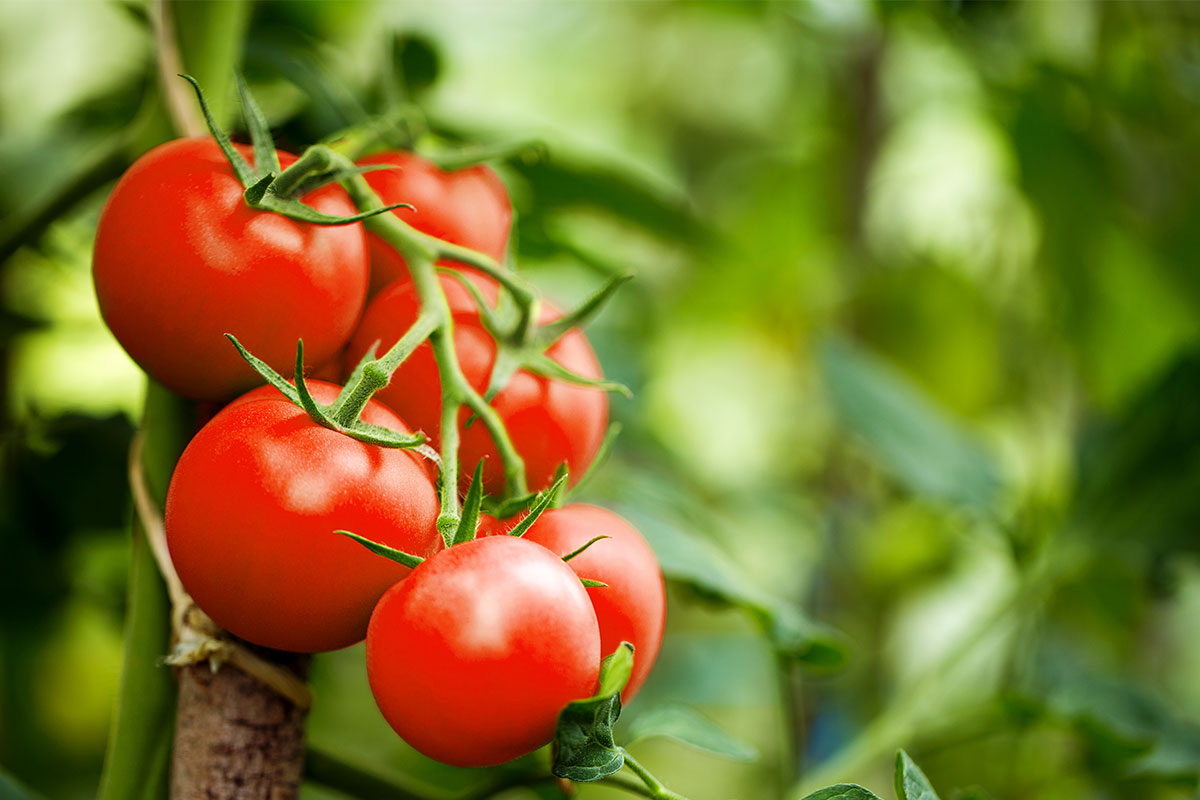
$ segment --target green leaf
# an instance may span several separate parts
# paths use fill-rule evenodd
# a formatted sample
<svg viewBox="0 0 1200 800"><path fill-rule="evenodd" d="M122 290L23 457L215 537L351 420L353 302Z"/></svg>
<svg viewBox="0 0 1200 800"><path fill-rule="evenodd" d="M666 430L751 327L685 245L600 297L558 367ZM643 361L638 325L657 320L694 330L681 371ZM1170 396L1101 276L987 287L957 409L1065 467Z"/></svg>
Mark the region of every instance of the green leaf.
<svg viewBox="0 0 1200 800"><path fill-rule="evenodd" d="M424 558L387 546L346 530L335 530L334 533L348 537L362 545L372 552L410 568L414 568L424 562Z"/></svg>
<svg viewBox="0 0 1200 800"><path fill-rule="evenodd" d="M573 328L581 326L594 317L622 285L634 277L629 274L620 274L611 278L596 292L579 306L561 317L538 328L536 335L538 342L544 346L548 346L560 338Z"/></svg>
<svg viewBox="0 0 1200 800"><path fill-rule="evenodd" d="M567 477L564 473L552 486L539 494L537 502L531 507L527 515L509 532L510 536L519 537L524 535L546 509L550 507L559 491L565 484Z"/></svg>
<svg viewBox="0 0 1200 800"><path fill-rule="evenodd" d="M715 755L738 761L751 762L757 760L759 754L754 747L730 735L701 713L689 707L680 705L662 705L640 714L629 727L627 744L640 739L656 737L664 737Z"/></svg>
<svg viewBox="0 0 1200 800"><path fill-rule="evenodd" d="M281 170L278 154L264 114L251 94L240 71L234 70L235 81L244 116L251 139L255 158L254 169L257 174L264 175L269 173L278 174Z"/></svg>
<svg viewBox="0 0 1200 800"><path fill-rule="evenodd" d="M630 507L625 513L645 536L652 547L667 578L686 585L704 596L747 609L758 618L779 652L814 669L830 670L842 667L847 657L847 646L841 635L809 618L795 605L765 592L733 566L731 559L711 541L682 530L664 518Z"/></svg>
<svg viewBox="0 0 1200 800"><path fill-rule="evenodd" d="M0 800L42 800L42 796L33 792L15 779L0 766Z"/></svg>
<svg viewBox="0 0 1200 800"><path fill-rule="evenodd" d="M258 178L254 169L233 146L227 133L221 129L212 114L197 80L189 75L179 75L191 84L195 92L204 117L210 131L242 185L247 188L256 183Z"/></svg>
<svg viewBox="0 0 1200 800"><path fill-rule="evenodd" d="M595 781L619 771L624 765L624 755L615 743L612 729L621 712L620 694L631 676L634 655L632 645L624 641L615 652L602 661L599 674L599 688L595 696L570 703L560 713L554 737L554 760L551 770L555 776L581 782Z"/></svg>
<svg viewBox="0 0 1200 800"><path fill-rule="evenodd" d="M481 508L483 492L482 481L483 459L480 459L476 466L467 494L464 500L462 514L458 527L451 541L447 542L447 547L470 541L475 538Z"/></svg>
<svg viewBox="0 0 1200 800"><path fill-rule="evenodd" d="M838 784L824 788L805 796L802 800L882 800L877 795L862 787L854 784Z"/></svg>
<svg viewBox="0 0 1200 800"><path fill-rule="evenodd" d="M578 548L563 556L562 559L564 562L568 562L584 552L594 544L599 541L612 538L603 534L598 536L594 537Z"/></svg>
<svg viewBox="0 0 1200 800"><path fill-rule="evenodd" d="M227 333L225 335L231 342L245 361L266 381L299 407L303 408L297 389L269 365L249 352L238 340L233 334Z"/></svg>
<svg viewBox="0 0 1200 800"><path fill-rule="evenodd" d="M952 421L913 385L885 363L843 340L833 339L821 346L820 358L824 379L836 408L846 425L863 440L883 467L913 492L933 499L988 510L994 507L1001 487L997 469L989 456L969 434Z"/></svg>
<svg viewBox="0 0 1200 800"><path fill-rule="evenodd" d="M897 800L940 800L929 781L923 772L912 760L903 749L897 752L895 771L895 789L897 796Z"/></svg>

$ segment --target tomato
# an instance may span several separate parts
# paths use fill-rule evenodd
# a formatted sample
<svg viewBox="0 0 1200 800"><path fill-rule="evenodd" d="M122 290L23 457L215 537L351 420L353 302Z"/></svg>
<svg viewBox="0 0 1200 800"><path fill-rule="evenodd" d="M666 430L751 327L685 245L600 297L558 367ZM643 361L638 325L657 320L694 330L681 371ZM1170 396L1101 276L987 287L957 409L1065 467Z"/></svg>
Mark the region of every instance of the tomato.
<svg viewBox="0 0 1200 800"><path fill-rule="evenodd" d="M176 393L199 399L226 399L254 386L260 380L222 334L233 333L254 354L285 375L292 375L297 339L303 338L310 363L319 364L338 354L354 329L365 300L369 271L365 234L361 225L317 226L246 206L242 187L216 143L208 138L175 140L159 146L139 158L116 184L102 211L96 235L93 276L101 313L118 341L149 375ZM329 215L351 215L357 212L342 188L331 185L308 194L303 201ZM284 167L296 159L288 153L279 153ZM236 146L250 160L250 148Z"/></svg>
<svg viewBox="0 0 1200 800"><path fill-rule="evenodd" d="M597 542L567 563L580 577L601 581L608 586L587 588L598 619L602 654L611 654L624 640L635 646L632 676L621 696L628 703L638 691L655 663L662 642L666 612L666 600L663 576L653 551L635 528L614 512L593 505L569 504L560 508L545 511L522 537L543 546L561 557L573 552L598 535L611 537ZM517 518L501 521L482 515L479 536L505 535L516 524Z"/></svg>
<svg viewBox="0 0 1200 800"><path fill-rule="evenodd" d="M447 173L413 152L390 151L362 159L360 165L390 165L398 168L367 172L364 177L385 204L410 203L415 209L400 208L393 212L410 225L437 238L481 252L503 262L508 242L512 218L512 210L506 189L496 174L488 166L480 165ZM372 293L408 274L403 258L375 234L369 234Z"/></svg>
<svg viewBox="0 0 1200 800"><path fill-rule="evenodd" d="M560 558L536 543L510 537L492 537L455 545L416 567L410 576L383 595L371 618L367 636L367 668L370 685L383 716L407 743L432 758L456 766L491 766L532 751L552 739L558 714L567 703L591 695L596 689L601 651L595 614L579 579Z"/></svg>
<svg viewBox="0 0 1200 800"><path fill-rule="evenodd" d="M535 490L549 485L560 463L566 462L573 481L581 477L597 454L607 426L608 402L604 391L570 384L519 370L491 402L505 424L515 447L524 459L529 486ZM431 346L426 342L416 349L376 396L437 443L440 435L441 385ZM421 307L413 284L405 279L390 285L370 303L346 353L343 367L347 375L373 343L380 340L380 354L397 341L415 320ZM465 378L481 393L487 386L496 357L496 343L482 324L473 298L453 277L439 276L450 306L455 328L455 346ZM465 407L460 416L461 439L459 457L464 477L469 477L479 459L485 458L484 481L487 492L496 493L504 484L503 467L495 445L483 424L477 421L467 428L462 425L470 416ZM601 378L600 366L584 334L575 328L546 351L550 357L572 371L590 378ZM489 303L494 305L499 286L490 278L471 276ZM559 316L558 311L543 303L542 323Z"/></svg>
<svg viewBox="0 0 1200 800"><path fill-rule="evenodd" d="M372 608L384 591L410 570L373 554L334 530L345 529L416 555L430 555L442 545L435 528L438 506L434 486L420 457L408 451L368 445L318 425L275 390L265 386L227 406L201 429L181 455L170 483L165 512L167 543L180 578L198 605L221 626L249 642L281 650L313 652L342 648L363 638ZM407 433L402 420L374 400L363 409L363 420ZM309 386L318 402L331 403L340 387L312 380Z"/></svg>

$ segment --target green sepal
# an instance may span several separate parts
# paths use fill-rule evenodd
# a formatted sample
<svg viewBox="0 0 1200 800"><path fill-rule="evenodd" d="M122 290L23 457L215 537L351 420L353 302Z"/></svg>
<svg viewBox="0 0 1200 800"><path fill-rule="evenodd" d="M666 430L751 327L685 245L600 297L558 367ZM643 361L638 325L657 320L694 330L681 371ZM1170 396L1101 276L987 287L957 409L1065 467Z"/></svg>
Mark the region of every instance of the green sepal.
<svg viewBox="0 0 1200 800"><path fill-rule="evenodd" d="M285 397L298 406L303 407L295 387L284 378L269 365L249 352L238 340L233 334L227 333L225 335L237 349L242 358L272 386L281 392Z"/></svg>
<svg viewBox="0 0 1200 800"><path fill-rule="evenodd" d="M271 173L278 174L281 170L277 152L265 116L249 91L240 70L235 69L234 74L243 114L251 138L255 160L254 169L259 174Z"/></svg>
<svg viewBox="0 0 1200 800"><path fill-rule="evenodd" d="M260 203L277 176L275 173L269 172L246 189L243 194L244 199L250 206L257 207Z"/></svg>
<svg viewBox="0 0 1200 800"><path fill-rule="evenodd" d="M543 353L533 356L529 356L522 366L529 371L547 378L555 379L566 383L608 391L618 392L628 398L632 397L632 391L622 383L599 379L591 379L571 371Z"/></svg>
<svg viewBox="0 0 1200 800"><path fill-rule="evenodd" d="M902 748L897 752L894 777L895 789L897 800L940 800L927 777Z"/></svg>
<svg viewBox="0 0 1200 800"><path fill-rule="evenodd" d="M551 486L539 494L537 502L530 508L526 516L509 532L510 536L519 537L524 535L546 509L550 507L559 491L566 482L565 474Z"/></svg>
<svg viewBox="0 0 1200 800"><path fill-rule="evenodd" d="M303 341L298 341L294 386L265 362L253 355L231 334L225 334L248 364L253 368L271 385L279 391L290 401L306 412L315 423L367 444L398 449L414 449L426 454L423 448L428 439L423 433L401 434L393 430L358 420L349 425L339 425L330 413L337 404L326 406L316 402L309 391L303 375Z"/></svg>
<svg viewBox="0 0 1200 800"><path fill-rule="evenodd" d="M410 568L414 568L424 562L424 558L387 546L346 530L335 530L334 533L345 536L357 542L373 553L381 556Z"/></svg>
<svg viewBox="0 0 1200 800"><path fill-rule="evenodd" d="M620 422L613 422L609 426L598 450L591 463L581 477L567 494L576 492L588 482L605 462L617 438L623 429Z"/></svg>
<svg viewBox="0 0 1200 800"><path fill-rule="evenodd" d="M348 167L324 171L312 174L300 182L295 189L288 193L285 197L302 197L313 191L331 183L343 181L355 176L374 171L400 169L400 167L390 164L380 164ZM411 204L401 204L401 206L416 210Z"/></svg>
<svg viewBox="0 0 1200 800"><path fill-rule="evenodd" d="M634 649L630 643L623 641L619 648L601 662L599 673L599 688L595 696L570 703L560 712L553 742L553 761L551 772L558 777L581 782L595 781L619 771L624 765L624 752L614 742L613 727L621 712L620 694L627 684L632 673Z"/></svg>
<svg viewBox="0 0 1200 800"><path fill-rule="evenodd" d="M608 584L597 580L581 577L580 580L582 584L585 588L607 588Z"/></svg>
<svg viewBox="0 0 1200 800"><path fill-rule="evenodd" d="M506 499L498 499L487 496L484 501L484 509L490 514L498 519L507 519L527 510L538 499L539 493L532 492Z"/></svg>
<svg viewBox="0 0 1200 800"><path fill-rule="evenodd" d="M478 285L458 269L440 266L436 268L438 273L452 278L462 285L471 296L476 305L481 321L486 329L497 339L503 338L503 326L497 315L497 310L489 306Z"/></svg>
<svg viewBox="0 0 1200 800"><path fill-rule="evenodd" d="M861 786L854 784L838 784L824 788L805 796L802 800L882 800L879 796Z"/></svg>
<svg viewBox="0 0 1200 800"><path fill-rule="evenodd" d="M398 203L348 216L335 216L321 213L293 198L285 198L268 191L253 206L259 209L274 212L292 219L316 225L334 226L351 224L400 208L413 208L410 204Z"/></svg>
<svg viewBox="0 0 1200 800"><path fill-rule="evenodd" d="M452 539L446 543L447 547L473 540L475 536L482 504L483 492L482 481L483 459L480 459L476 466L468 491L464 499L462 512L457 529L454 533Z"/></svg>
<svg viewBox="0 0 1200 800"><path fill-rule="evenodd" d="M577 307L561 317L538 328L535 335L536 341L543 347L548 347L573 328L581 326L594 317L623 284L632 279L633 275L626 273L614 276L592 295Z"/></svg>
<svg viewBox="0 0 1200 800"><path fill-rule="evenodd" d="M600 535L593 538L578 548L567 554L561 557L565 563L570 561L584 552L597 542L602 540L612 538L606 535Z"/></svg>
<svg viewBox="0 0 1200 800"><path fill-rule="evenodd" d="M178 75L191 84L197 96L200 107L208 128L228 161L235 174L244 187L248 187L257 181L258 177L254 169L234 147L227 133L222 130L212 115L198 82L191 75L182 74Z"/></svg>

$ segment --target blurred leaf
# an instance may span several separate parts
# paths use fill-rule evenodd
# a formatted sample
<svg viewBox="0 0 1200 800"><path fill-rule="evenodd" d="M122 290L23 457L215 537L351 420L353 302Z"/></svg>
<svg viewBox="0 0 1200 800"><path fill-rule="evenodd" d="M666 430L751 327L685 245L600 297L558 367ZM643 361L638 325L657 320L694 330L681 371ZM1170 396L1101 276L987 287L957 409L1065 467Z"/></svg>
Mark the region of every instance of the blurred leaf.
<svg viewBox="0 0 1200 800"><path fill-rule="evenodd" d="M938 500L987 510L995 505L1000 486L997 468L989 456L970 435L948 418L927 398L897 372L881 361L844 340L831 338L821 347L820 358L823 375L833 401L845 424L864 441L886 469L913 492Z"/></svg>
<svg viewBox="0 0 1200 800"><path fill-rule="evenodd" d="M19 783L0 766L0 800L42 800L41 795L36 794L31 790Z"/></svg>
<svg viewBox="0 0 1200 800"><path fill-rule="evenodd" d="M862 787L854 784L839 784L816 791L806 796L802 800L882 800L877 795Z"/></svg>
<svg viewBox="0 0 1200 800"><path fill-rule="evenodd" d="M792 603L764 592L751 579L737 570L729 556L708 540L681 530L663 518L632 510L629 514L637 519L638 526L655 552L665 576L688 586L703 596L747 609L758 618L780 653L815 669L834 669L843 665L847 657L846 644L838 633L810 619Z"/></svg>
<svg viewBox="0 0 1200 800"><path fill-rule="evenodd" d="M1139 542L1196 552L1200 547L1195 531L1200 530L1200 472L1200 407L1200 353L1190 353L1180 358L1159 381L1129 405L1123 414L1087 439L1079 455L1079 489L1076 504L1076 516L1085 529L1122 542Z"/></svg>
<svg viewBox="0 0 1200 800"><path fill-rule="evenodd" d="M900 750L897 754L895 770L895 787L898 800L940 800L923 772L904 751Z"/></svg>
<svg viewBox="0 0 1200 800"><path fill-rule="evenodd" d="M729 734L701 713L687 706L675 705L662 705L640 714L628 729L626 745L644 738L664 737L715 755L738 761L751 762L757 760L759 754L753 746Z"/></svg>

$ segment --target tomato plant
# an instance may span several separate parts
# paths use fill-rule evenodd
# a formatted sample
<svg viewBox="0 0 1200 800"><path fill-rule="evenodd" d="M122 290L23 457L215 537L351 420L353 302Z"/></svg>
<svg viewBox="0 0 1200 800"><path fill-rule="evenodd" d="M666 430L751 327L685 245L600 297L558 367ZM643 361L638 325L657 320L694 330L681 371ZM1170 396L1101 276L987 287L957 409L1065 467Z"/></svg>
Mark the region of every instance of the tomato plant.
<svg viewBox="0 0 1200 800"><path fill-rule="evenodd" d="M533 750L551 740L559 713L567 703L590 695L596 687L601 651L595 612L578 577L558 556L538 544L507 536L476 539L445 549L422 564L383 596L371 617L367 635L367 670L372 691L383 715L402 738L419 751L442 762L459 766L485 766L503 763Z"/></svg>
<svg viewBox="0 0 1200 800"><path fill-rule="evenodd" d="M244 188L218 144L207 138L174 140L141 156L116 184L103 209L96 234L93 269L96 292L104 319L122 346L149 375L176 393L199 399L226 399L256 384L257 378L222 336L232 332L268 363L288 374L297 339L303 338L315 365L334 357L350 336L362 310L368 282L368 258L362 225L319 226L248 206L243 197ZM316 211L337 217L356 213L343 188L331 184L306 194L302 200ZM284 167L297 159L280 151L279 160ZM251 154L250 147L234 145L244 158Z"/></svg>
<svg viewBox="0 0 1200 800"><path fill-rule="evenodd" d="M508 241L512 218L511 205L504 185L494 171L484 164L446 172L415 153L404 151L388 151L361 159L358 163L364 166L379 165L395 167L366 173L366 181L385 203L407 203L415 207L394 210L399 217L419 230L442 240L484 253L499 261L503 260ZM394 249L376 235L368 234L371 265L371 291L375 292L408 274L404 260Z"/></svg>
<svg viewBox="0 0 1200 800"><path fill-rule="evenodd" d="M526 539L538 543L560 556L568 556L599 535L607 538L596 542L566 563L582 577L602 582L607 586L587 588L597 616L603 653L612 653L625 640L635 647L632 673L621 695L624 702L629 702L640 688L653 666L661 646L666 614L666 598L663 577L654 553L639 532L619 515L598 506L583 504L570 504L563 507L545 511L522 536ZM498 520L486 515L481 517L480 536L506 535L517 520Z"/></svg>
<svg viewBox="0 0 1200 800"><path fill-rule="evenodd" d="M548 487L560 465L565 462L572 477L582 476L602 445L608 418L608 401L604 390L575 385L520 369L491 400L524 464L531 489ZM393 375L390 384L376 395L412 425L425 432L437 443L441 427L442 384L433 350L427 342L416 349ZM474 298L456 279L442 274L439 281L454 319L454 343L461 371L469 384L482 393L497 362L497 344L484 325ZM347 349L344 366L348 371L375 342L384 350L394 344L417 318L422 302L412 282L404 280L393 283L371 301ZM483 424L465 425L471 414L464 408L460 414L460 461L471 466L485 457L484 486L492 494L504 486L504 475L495 443ZM583 332L573 328L548 348L546 355L562 366L585 377L600 379L601 368ZM470 276L488 304L494 304L499 291L495 282L485 276ZM540 323L548 322L560 316L556 309L543 302Z"/></svg>
<svg viewBox="0 0 1200 800"><path fill-rule="evenodd" d="M425 556L441 545L434 524L438 509L434 488L420 457L407 450L377 448L316 424L306 413L271 387L264 387L230 405L205 425L186 448L172 476L166 503L166 539L179 577L198 605L221 626L252 643L283 650L312 653L346 646L363 638L373 605L388 587L407 574L407 568L371 555L332 531L349 525L379 541ZM402 432L407 430L401 419L374 401L363 410L363 421ZM313 381L309 387L318 402L331 402L339 392L337 386Z"/></svg>

